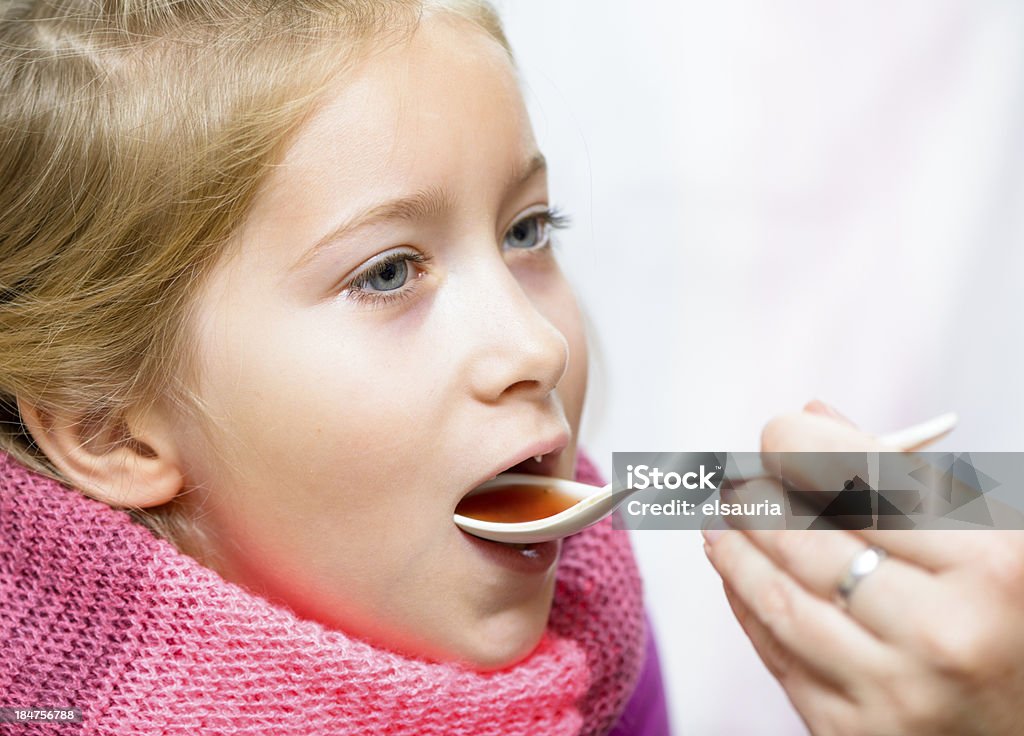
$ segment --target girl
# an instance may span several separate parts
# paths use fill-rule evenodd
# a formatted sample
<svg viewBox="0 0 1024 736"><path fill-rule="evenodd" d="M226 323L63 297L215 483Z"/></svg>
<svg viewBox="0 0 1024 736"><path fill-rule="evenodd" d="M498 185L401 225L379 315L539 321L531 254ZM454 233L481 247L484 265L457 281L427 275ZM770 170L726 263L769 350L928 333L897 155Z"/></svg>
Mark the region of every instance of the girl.
<svg viewBox="0 0 1024 736"><path fill-rule="evenodd" d="M480 483L509 468L598 482L576 445L586 383L586 347L578 309L551 250L552 230L564 222L548 201L544 159L533 138L501 27L487 5L473 0L308 0L288 2L5 2L0 30L0 397L5 455L0 459L1 708L73 708L87 733L606 733L664 733L664 712L656 660L645 633L639 584L626 537L604 524L564 542L510 547L469 537L451 522L457 502Z"/></svg>

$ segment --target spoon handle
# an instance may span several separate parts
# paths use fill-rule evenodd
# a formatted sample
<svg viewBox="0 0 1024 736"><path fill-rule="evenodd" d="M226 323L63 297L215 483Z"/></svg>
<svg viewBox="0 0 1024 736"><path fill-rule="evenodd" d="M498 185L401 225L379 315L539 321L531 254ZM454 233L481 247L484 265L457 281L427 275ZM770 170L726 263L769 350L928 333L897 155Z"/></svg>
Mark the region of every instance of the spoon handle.
<svg viewBox="0 0 1024 736"><path fill-rule="evenodd" d="M530 475L506 474L481 485L482 488L512 484L539 485L556 488L582 499L566 510L549 517L523 522L508 523L484 521L456 514L454 518L457 525L470 534L498 542L529 544L557 539L579 532L608 515L629 496L640 488L612 494L612 484L599 489L569 480ZM896 433L879 437L881 443L896 450L914 450L950 432L957 420L956 414L946 414ZM729 473L730 480L746 480L762 477L770 477L760 460L759 453L736 453L730 459L736 461L739 473Z"/></svg>
<svg viewBox="0 0 1024 736"><path fill-rule="evenodd" d="M921 423L905 429L879 437L880 443L905 451L909 451L930 443L940 438L952 430L958 422L958 415L954 412L948 412Z"/></svg>

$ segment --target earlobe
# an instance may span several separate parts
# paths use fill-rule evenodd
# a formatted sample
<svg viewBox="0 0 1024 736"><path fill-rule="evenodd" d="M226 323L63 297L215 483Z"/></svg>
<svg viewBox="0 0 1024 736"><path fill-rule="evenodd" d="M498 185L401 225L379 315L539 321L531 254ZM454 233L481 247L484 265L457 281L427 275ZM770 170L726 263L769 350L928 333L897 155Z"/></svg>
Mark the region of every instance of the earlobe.
<svg viewBox="0 0 1024 736"><path fill-rule="evenodd" d="M90 496L113 506L146 508L167 503L175 497L183 487L183 473L177 446L166 424L153 413L130 422L113 418L91 419L43 410L20 400L18 405L22 420L38 446L70 483Z"/></svg>

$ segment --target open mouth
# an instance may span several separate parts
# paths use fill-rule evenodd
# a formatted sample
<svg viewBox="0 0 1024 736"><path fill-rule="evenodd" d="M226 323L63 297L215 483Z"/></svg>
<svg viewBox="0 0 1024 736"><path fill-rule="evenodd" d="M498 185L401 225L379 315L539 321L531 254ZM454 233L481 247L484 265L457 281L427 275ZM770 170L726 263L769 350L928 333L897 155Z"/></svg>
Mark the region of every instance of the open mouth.
<svg viewBox="0 0 1024 736"><path fill-rule="evenodd" d="M492 472L494 473L466 492L460 502L470 496L480 493L480 485L501 475L508 474L526 474L540 476L552 476L556 474L561 456L567 445L567 438L562 437L552 441L538 444L528 449L522 454L510 465Z"/></svg>
<svg viewBox="0 0 1024 736"><path fill-rule="evenodd" d="M460 529L467 539L494 562L521 572L539 572L548 569L557 559L561 544L560 540L535 543L509 543L486 540L472 535ZM555 475L560 458L567 444L565 440L561 440L530 449L537 455L529 454L491 477L507 473L549 476ZM477 486L470 490L462 500L479 493L483 494ZM457 506L454 513L461 513Z"/></svg>
<svg viewBox="0 0 1024 736"><path fill-rule="evenodd" d="M544 442L539 442L523 450L508 466L498 470L495 475L506 473L517 473L544 476L550 476L555 475L562 455L568 444L569 437L564 434Z"/></svg>
<svg viewBox="0 0 1024 736"><path fill-rule="evenodd" d="M541 476L552 476L555 472L562 450L560 449L556 451L546 454L541 454L520 462L502 472L507 473L527 474Z"/></svg>

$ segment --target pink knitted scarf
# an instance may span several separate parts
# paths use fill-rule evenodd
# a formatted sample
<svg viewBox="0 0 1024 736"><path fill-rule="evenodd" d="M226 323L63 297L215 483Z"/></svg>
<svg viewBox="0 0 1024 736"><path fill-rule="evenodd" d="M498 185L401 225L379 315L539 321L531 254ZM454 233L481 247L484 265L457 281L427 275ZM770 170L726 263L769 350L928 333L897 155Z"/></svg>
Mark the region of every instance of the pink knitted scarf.
<svg viewBox="0 0 1024 736"><path fill-rule="evenodd" d="M0 707L81 708L82 726L31 727L96 734L395 734L451 736L601 734L611 727L631 694L642 664L645 636L640 583L626 533L612 531L608 521L565 541L548 629L536 650L523 662L499 672L479 673L457 665L432 663L397 655L303 619L227 582L120 512L30 471L0 451ZM581 456L577 478L596 483L599 477L591 463ZM0 723L0 730L29 728Z"/></svg>

